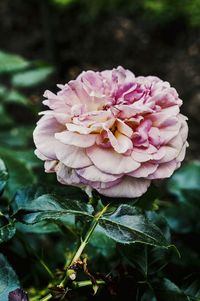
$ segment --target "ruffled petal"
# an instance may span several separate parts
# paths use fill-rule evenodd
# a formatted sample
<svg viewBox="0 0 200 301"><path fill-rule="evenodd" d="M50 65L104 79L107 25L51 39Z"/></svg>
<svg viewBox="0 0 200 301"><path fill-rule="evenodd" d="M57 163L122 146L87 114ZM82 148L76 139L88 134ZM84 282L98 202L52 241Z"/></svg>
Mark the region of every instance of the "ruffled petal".
<svg viewBox="0 0 200 301"><path fill-rule="evenodd" d="M158 167L156 171L147 178L149 179L160 179L167 178L171 176L175 170L177 166L176 160L172 160L172 161L165 163L161 163Z"/></svg>
<svg viewBox="0 0 200 301"><path fill-rule="evenodd" d="M34 142L40 154L41 154L49 159L56 159L55 149L56 147L57 149L60 144L60 142L55 139L54 134L63 131L64 128L63 125L59 124L55 118L53 116L49 115L44 115L39 121L33 133L33 136Z"/></svg>
<svg viewBox="0 0 200 301"><path fill-rule="evenodd" d="M76 171L78 175L85 179L89 181L96 182L112 182L122 177L122 175L116 175L110 174L103 172L93 165L85 168L79 169L76 170Z"/></svg>
<svg viewBox="0 0 200 301"><path fill-rule="evenodd" d="M83 135L76 133L68 131L63 131L63 132L55 134L55 138L61 142L65 144L85 148L89 147L95 144L96 136L95 134L85 135Z"/></svg>
<svg viewBox="0 0 200 301"><path fill-rule="evenodd" d="M130 156L126 156L116 153L114 150L110 149L104 149L97 146L91 146L93 147L87 149L86 151L89 157L95 166L102 171L108 173L116 175L119 174L125 174L133 171L137 169L140 165L141 164L133 160Z"/></svg>
<svg viewBox="0 0 200 301"><path fill-rule="evenodd" d="M129 177L130 176L138 178L145 178L151 174L155 172L158 166L158 164L150 163L146 162L148 163L143 163L139 168L131 173L129 173Z"/></svg>
<svg viewBox="0 0 200 301"><path fill-rule="evenodd" d="M87 155L85 149L80 148L75 146L60 144L56 149L56 155L58 159L59 160L65 165L71 168L81 168L86 167L92 165L92 163L88 156Z"/></svg>
<svg viewBox="0 0 200 301"><path fill-rule="evenodd" d="M120 197L135 198L140 196L145 193L148 188L150 184L150 180L144 179L138 179L126 176L121 182L107 189L98 189L99 193L100 193L109 197Z"/></svg>

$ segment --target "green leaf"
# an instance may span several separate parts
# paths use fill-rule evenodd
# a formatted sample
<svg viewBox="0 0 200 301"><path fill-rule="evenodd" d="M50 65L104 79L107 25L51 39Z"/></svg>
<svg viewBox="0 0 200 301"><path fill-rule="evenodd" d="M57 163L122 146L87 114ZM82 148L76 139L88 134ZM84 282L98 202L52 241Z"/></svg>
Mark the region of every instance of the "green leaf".
<svg viewBox="0 0 200 301"><path fill-rule="evenodd" d="M15 225L13 221L7 221L7 220L4 216L0 216L0 244L9 240L13 237L16 231Z"/></svg>
<svg viewBox="0 0 200 301"><path fill-rule="evenodd" d="M14 271L3 254L0 254L0 300L3 301L8 301L8 296L9 292L15 290L18 286L19 288L19 282L15 272Z"/></svg>
<svg viewBox="0 0 200 301"><path fill-rule="evenodd" d="M173 206L162 211L162 213L165 217L171 229L175 232L180 233L199 232L200 228L199 214L196 213L198 212L196 208L188 205L189 204L180 204L177 206L178 205L173 205Z"/></svg>
<svg viewBox="0 0 200 301"><path fill-rule="evenodd" d="M0 132L0 141L2 141L0 149L0 152L2 147L8 148L7 147L11 148L10 152L12 152L15 157L14 152L16 152L11 149L14 148L20 148L24 150L24 149L32 143L32 139L33 127L31 126L21 127L23 126L19 126L17 127L13 127L12 129ZM21 157L23 158L25 153L24 151L24 153ZM20 157L20 153L19 152L18 157ZM30 154L30 151L27 151L27 153L29 152ZM33 154L33 149L32 152Z"/></svg>
<svg viewBox="0 0 200 301"><path fill-rule="evenodd" d="M185 284L183 289L185 294L189 296L191 299L192 300L199 300L200 298L200 281L199 276L198 278L196 274L196 277L192 276L187 280L187 284Z"/></svg>
<svg viewBox="0 0 200 301"><path fill-rule="evenodd" d="M21 93L13 89L9 91L8 92L5 97L4 100L5 103L14 103L19 105L23 105L26 106L30 104L27 97L25 96Z"/></svg>
<svg viewBox="0 0 200 301"><path fill-rule="evenodd" d="M1 158L0 161L0 194L1 194L5 186L8 179L8 173L5 165L3 160Z"/></svg>
<svg viewBox="0 0 200 301"><path fill-rule="evenodd" d="M0 85L0 100L1 98L4 103L13 103L23 105L28 105L29 103L27 97L22 94L16 90L13 89L9 90L4 86L2 85Z"/></svg>
<svg viewBox="0 0 200 301"><path fill-rule="evenodd" d="M0 127L4 129L5 129L6 126L11 126L13 123L13 121L9 115L6 111L3 105L1 103L0 105Z"/></svg>
<svg viewBox="0 0 200 301"><path fill-rule="evenodd" d="M89 242L88 252L91 258L92 257L96 257L97 255L101 255L107 259L115 254L116 250L116 243L101 231L101 229L97 226L94 232L90 241Z"/></svg>
<svg viewBox="0 0 200 301"><path fill-rule="evenodd" d="M29 62L20 56L7 53L0 51L0 73L11 73L13 72L22 70L28 67L30 64Z"/></svg>
<svg viewBox="0 0 200 301"><path fill-rule="evenodd" d="M20 156L19 152L11 151L7 149L1 148L0 149L0 156L4 161L7 167L9 173L9 177L6 188L7 196L12 197L14 193L15 193L17 189L23 186L29 185L34 183L36 179L30 167L27 162L23 161Z"/></svg>
<svg viewBox="0 0 200 301"><path fill-rule="evenodd" d="M13 86L18 87L31 87L39 84L47 79L49 75L51 75L53 71L53 68L51 67L41 67L39 68L34 70L26 71L22 73L15 74L12 78L12 82Z"/></svg>
<svg viewBox="0 0 200 301"><path fill-rule="evenodd" d="M56 233L60 231L60 229L58 225L51 223L47 222L49 221L43 221L45 222L40 222L36 224L33 224L29 225L18 222L16 225L17 230L24 233L30 233L43 234Z"/></svg>
<svg viewBox="0 0 200 301"><path fill-rule="evenodd" d="M170 256L170 250L151 246L145 246L141 244L133 244L131 245L119 245L119 250L122 255L124 260L130 265L139 269L145 278L152 277L153 274L157 275L157 273L163 269L169 262Z"/></svg>
<svg viewBox="0 0 200 301"><path fill-rule="evenodd" d="M199 199L200 191L200 162L196 161L189 163L178 170L171 178L168 182L168 188L170 192L177 196L177 197L180 202L200 208L200 197Z"/></svg>
<svg viewBox="0 0 200 301"><path fill-rule="evenodd" d="M166 278L162 279L160 279L155 283L153 285L154 290L157 300L158 301L190 301L189 297L175 284L168 279Z"/></svg>
<svg viewBox="0 0 200 301"><path fill-rule="evenodd" d="M58 196L51 194L42 194L42 188L34 191L34 187L29 189L23 189L19 191L16 195L12 204L13 213L21 222L29 224L33 224L41 222L46 220L55 221L59 221L65 223L66 219L62 219L68 215L82 216L90 219L94 217L90 214L92 214L93 208L89 205L85 204L84 202L67 198L67 192L65 197Z"/></svg>
<svg viewBox="0 0 200 301"><path fill-rule="evenodd" d="M167 241L162 233L158 227L151 222L142 214L140 210L135 207L132 207L128 205L121 205L115 212L109 215L105 216L100 219L99 223L103 232L111 238L115 240L120 243L127 244L139 242L156 246L164 247L168 247L169 245Z"/></svg>

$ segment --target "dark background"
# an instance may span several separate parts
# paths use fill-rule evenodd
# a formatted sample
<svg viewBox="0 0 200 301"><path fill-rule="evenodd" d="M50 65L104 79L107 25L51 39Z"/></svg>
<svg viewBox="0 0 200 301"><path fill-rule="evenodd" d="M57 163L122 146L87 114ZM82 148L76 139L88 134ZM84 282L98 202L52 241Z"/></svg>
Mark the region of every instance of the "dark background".
<svg viewBox="0 0 200 301"><path fill-rule="evenodd" d="M21 55L30 60L42 60L55 67L55 72L45 84L30 93L37 94L37 100L41 101L43 92L47 87L56 91L55 84L65 82L75 77L83 70L91 69L98 70L111 68L121 65L131 70L137 75L155 75L170 82L178 91L184 102L182 112L189 117L190 134L189 138L190 146L187 155L187 159L199 158L199 130L200 122L199 118L200 110L200 0L181 1L177 0L137 0L133 1L127 0L98 0L92 1L84 0L0 0L0 50Z"/></svg>

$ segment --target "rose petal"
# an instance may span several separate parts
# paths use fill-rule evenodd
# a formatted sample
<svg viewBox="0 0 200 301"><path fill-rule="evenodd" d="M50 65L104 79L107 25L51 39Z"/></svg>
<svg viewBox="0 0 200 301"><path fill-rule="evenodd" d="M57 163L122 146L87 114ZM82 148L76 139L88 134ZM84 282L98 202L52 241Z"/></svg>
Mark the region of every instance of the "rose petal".
<svg viewBox="0 0 200 301"><path fill-rule="evenodd" d="M93 165L85 168L79 169L76 170L76 171L78 175L84 178L89 181L97 182L111 182L116 180L117 179L122 177L122 175L116 175L110 174L103 172L94 166Z"/></svg>
<svg viewBox="0 0 200 301"><path fill-rule="evenodd" d="M155 172L158 166L158 164L149 163L147 162L148 163L143 163L139 168L131 173L129 173L129 176L136 177L136 178L140 178L144 177L144 178Z"/></svg>
<svg viewBox="0 0 200 301"><path fill-rule="evenodd" d="M138 168L140 165L139 163L133 160L130 156L126 156L116 153L114 150L110 149L104 149L97 146L91 146L93 147L87 149L86 151L89 157L96 167L102 171L107 173L114 174L123 174L131 172Z"/></svg>
<svg viewBox="0 0 200 301"><path fill-rule="evenodd" d="M74 146L86 148L92 146L94 143L95 145L96 135L92 134L88 135L83 135L76 133L68 131L63 131L63 132L55 134L55 138L61 142L68 145L72 145Z"/></svg>
<svg viewBox="0 0 200 301"><path fill-rule="evenodd" d="M56 159L55 150L55 149L60 143L60 142L56 140L54 136L56 132L61 132L64 128L63 129L63 125L59 124L55 118L53 116L45 115L39 121L33 133L33 136L34 142L39 152L46 157L50 159Z"/></svg>
<svg viewBox="0 0 200 301"><path fill-rule="evenodd" d="M127 152L127 151L132 149L133 145L131 140L126 136L117 131L116 130L115 135L109 130L107 130L108 138L112 146L117 153L123 153Z"/></svg>
<svg viewBox="0 0 200 301"><path fill-rule="evenodd" d="M81 168L86 167L92 165L92 163L88 156L87 155L84 149L77 147L69 145L60 144L56 149L56 155L58 159L59 160L65 165L72 168Z"/></svg>
<svg viewBox="0 0 200 301"><path fill-rule="evenodd" d="M135 198L140 196L145 193L150 184L150 181L146 179L138 179L126 176L121 182L107 189L98 189L99 193L100 193L109 197L120 197Z"/></svg>
<svg viewBox="0 0 200 301"><path fill-rule="evenodd" d="M175 170L177 166L177 164L175 160L173 160L171 161L166 163L162 163L160 164L155 172L156 173L154 173L149 176L148 175L148 179L158 179L167 178L171 176Z"/></svg>

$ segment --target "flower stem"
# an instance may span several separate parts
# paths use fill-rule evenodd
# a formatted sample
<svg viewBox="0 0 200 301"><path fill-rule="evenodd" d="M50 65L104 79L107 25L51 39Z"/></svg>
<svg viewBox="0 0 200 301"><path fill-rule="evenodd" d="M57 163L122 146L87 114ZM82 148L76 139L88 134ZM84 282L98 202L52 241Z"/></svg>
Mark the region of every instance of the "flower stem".
<svg viewBox="0 0 200 301"><path fill-rule="evenodd" d="M88 231L84 239L81 243L78 249L72 259L69 265L65 267L65 268L73 266L79 259L89 240L95 229L98 224L99 220L106 211L109 205L107 205L98 213L94 217L94 218ZM72 269L68 269L66 274L64 278L60 283L58 286L59 287L64 288L66 284L69 279L69 270L74 273L75 278L70 280L74 280L76 277L76 272ZM73 283L76 289L77 288L92 285L92 281L90 280L84 280L86 281L73 282ZM49 294L39 300L42 301L47 301L51 299L53 295ZM106 283L102 280L98 280L97 279L96 284L103 284Z"/></svg>
<svg viewBox="0 0 200 301"><path fill-rule="evenodd" d="M42 301L47 301L51 299L53 297L51 296L53 295L49 294L47 295L41 299L39 300Z"/></svg>
<svg viewBox="0 0 200 301"><path fill-rule="evenodd" d="M101 211L95 216L87 233L84 240L81 243L77 251L73 257L69 265L69 267L74 265L79 259L89 240L96 227L98 224L99 220L106 211L109 205L108 205L104 207L102 211ZM60 287L64 287L66 283L67 282L69 277L68 272L65 277L61 282L59 285ZM75 272L74 270L74 274L75 276Z"/></svg>
<svg viewBox="0 0 200 301"><path fill-rule="evenodd" d="M76 287L74 288L79 288L87 286L93 285L93 284L91 280L87 280L83 281L73 282L73 285ZM97 280L96 283L97 285L104 284L105 284L105 281L103 280Z"/></svg>

